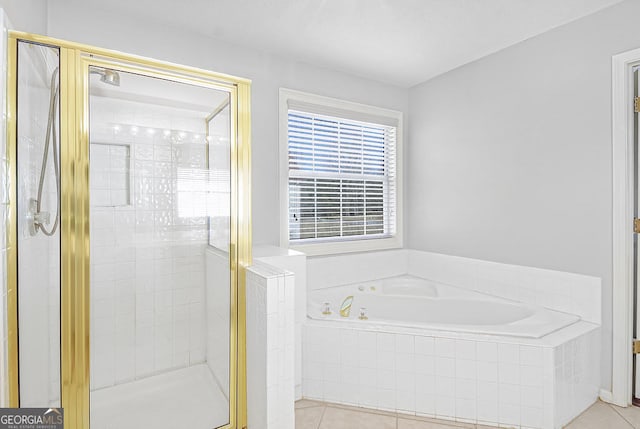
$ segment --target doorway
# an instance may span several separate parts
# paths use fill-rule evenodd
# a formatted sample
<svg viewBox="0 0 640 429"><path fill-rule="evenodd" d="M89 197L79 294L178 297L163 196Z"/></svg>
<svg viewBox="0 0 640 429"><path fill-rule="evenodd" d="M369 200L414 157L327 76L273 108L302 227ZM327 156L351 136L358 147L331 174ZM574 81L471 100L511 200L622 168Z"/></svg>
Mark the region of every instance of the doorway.
<svg viewBox="0 0 640 429"><path fill-rule="evenodd" d="M249 152L249 84L247 80L43 37L14 32L9 35L9 200L8 287L10 406L65 408L65 428L233 428L246 426L244 327L244 268L250 263ZM208 264L210 258L227 261L222 264Z"/></svg>

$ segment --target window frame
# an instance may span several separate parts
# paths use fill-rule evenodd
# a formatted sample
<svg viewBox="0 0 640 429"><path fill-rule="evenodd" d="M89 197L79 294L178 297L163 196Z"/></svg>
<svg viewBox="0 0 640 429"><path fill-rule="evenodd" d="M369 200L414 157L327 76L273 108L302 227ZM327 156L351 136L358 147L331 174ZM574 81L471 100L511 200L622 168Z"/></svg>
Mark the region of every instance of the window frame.
<svg viewBox="0 0 640 429"><path fill-rule="evenodd" d="M293 90L280 87L279 94L279 176L280 208L279 212L280 222L280 246L296 250L312 256L402 248L403 244L403 112ZM395 174L396 186L396 228L395 235L389 237L369 238L360 236L353 239L342 237L326 241L320 240L314 243L295 244L289 241L289 183L288 113L291 102L298 104L305 104L319 107L326 115L339 117L347 111L351 117L346 119L352 119L364 122L372 122L370 117L378 117L393 122L396 128L396 170ZM293 110L301 110L296 105Z"/></svg>

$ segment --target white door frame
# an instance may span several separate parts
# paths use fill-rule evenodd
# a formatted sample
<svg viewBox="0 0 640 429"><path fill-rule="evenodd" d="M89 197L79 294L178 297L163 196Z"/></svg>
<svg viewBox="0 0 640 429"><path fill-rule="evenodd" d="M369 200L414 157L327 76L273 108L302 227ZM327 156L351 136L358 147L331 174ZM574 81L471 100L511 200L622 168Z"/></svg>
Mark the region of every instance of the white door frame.
<svg viewBox="0 0 640 429"><path fill-rule="evenodd" d="M611 391L601 391L601 399L622 406L630 406L632 395L632 363L631 354L633 326L633 276L634 262L633 246L634 180L634 164L633 93L633 67L640 64L640 48L613 56L612 61L612 187L613 198L612 215L612 294L612 378Z"/></svg>

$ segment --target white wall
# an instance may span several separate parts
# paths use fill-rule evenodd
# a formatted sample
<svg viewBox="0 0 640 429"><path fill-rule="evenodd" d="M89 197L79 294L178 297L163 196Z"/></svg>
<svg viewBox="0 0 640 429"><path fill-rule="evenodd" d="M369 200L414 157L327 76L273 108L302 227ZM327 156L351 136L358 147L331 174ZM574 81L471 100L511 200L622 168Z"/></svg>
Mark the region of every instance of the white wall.
<svg viewBox="0 0 640 429"><path fill-rule="evenodd" d="M48 10L48 34L51 36L141 55L240 76L252 79L252 104L253 200L253 222L254 244L279 244L278 167L278 88L285 87L407 112L408 98L407 90L337 72L310 66L281 58L269 54L235 46L202 36L123 16L103 12L84 6L79 0L57 0Z"/></svg>
<svg viewBox="0 0 640 429"><path fill-rule="evenodd" d="M4 9L6 14L10 20L11 24L8 28L38 34L46 34L48 0L0 0L0 8Z"/></svg>
<svg viewBox="0 0 640 429"><path fill-rule="evenodd" d="M571 23L440 76L410 90L410 147L407 207L410 248L486 260L586 274L603 278L603 334L602 363L604 387L609 388L611 373L611 62L611 55L640 46L640 38L635 17L640 14L640 2L626 1L606 10Z"/></svg>

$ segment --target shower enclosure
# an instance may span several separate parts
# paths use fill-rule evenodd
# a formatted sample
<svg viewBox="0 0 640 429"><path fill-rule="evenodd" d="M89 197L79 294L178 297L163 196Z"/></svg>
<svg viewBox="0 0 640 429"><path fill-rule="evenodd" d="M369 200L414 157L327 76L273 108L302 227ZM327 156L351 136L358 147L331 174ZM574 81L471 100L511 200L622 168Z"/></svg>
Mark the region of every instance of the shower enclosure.
<svg viewBox="0 0 640 429"><path fill-rule="evenodd" d="M9 122L10 206L8 244L9 378L11 406L65 408L65 428L96 429L152 427L202 429L243 427L246 423L244 329L244 268L250 261L249 178L249 82L242 79L23 33L9 34Z"/></svg>

